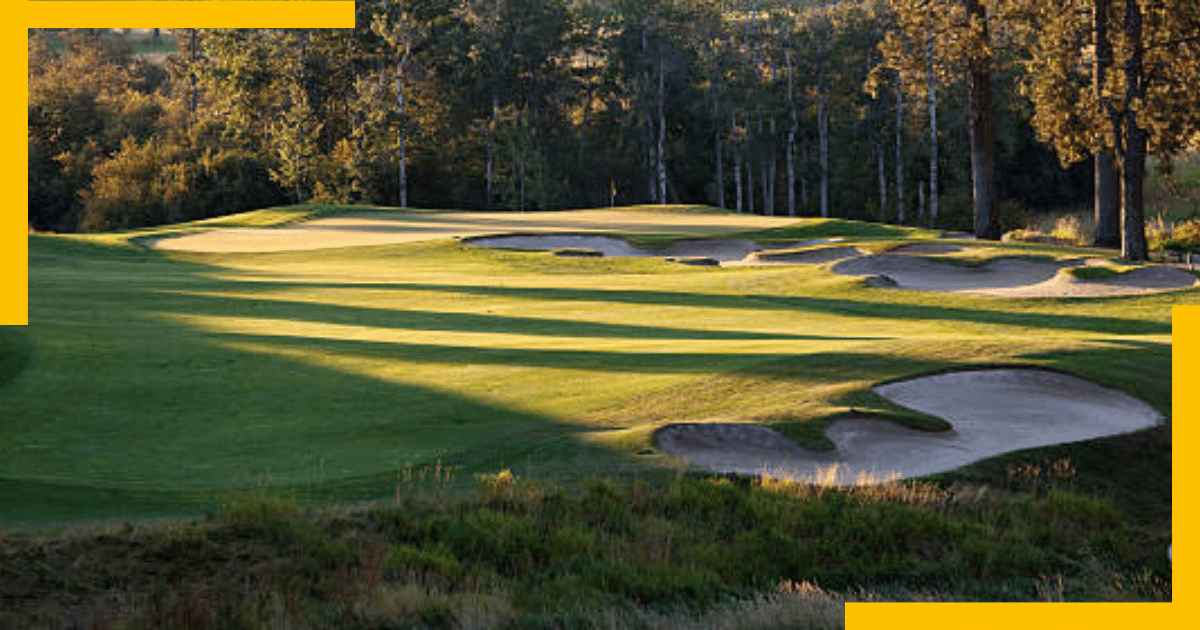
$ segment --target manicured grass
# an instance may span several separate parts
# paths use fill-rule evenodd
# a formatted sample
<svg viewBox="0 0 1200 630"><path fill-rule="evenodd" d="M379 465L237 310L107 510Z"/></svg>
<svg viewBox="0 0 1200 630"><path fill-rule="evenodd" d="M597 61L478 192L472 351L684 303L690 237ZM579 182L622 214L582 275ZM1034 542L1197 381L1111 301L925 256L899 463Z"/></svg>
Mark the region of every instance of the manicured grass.
<svg viewBox="0 0 1200 630"><path fill-rule="evenodd" d="M822 423L852 408L898 414L867 391L879 381L960 365L1003 362L1065 367L1079 354L1122 358L1120 369L1092 369L1086 375L1134 394L1169 413L1169 365L1155 357L1169 340L1169 305L1194 299L1195 292L1093 301L1013 300L876 290L815 265L708 270L649 259L574 258L472 247L448 239L386 246L256 254L160 253L135 246L142 232L116 235L30 238L30 321L27 332L6 331L0 374L21 372L0 389L6 420L0 427L0 478L12 491L53 500L43 486L80 496L95 488L98 500L42 513L9 501L0 508L0 523L110 516L103 492L128 493L128 516L169 514L204 497L247 486L321 487L330 495L363 498L383 494L396 466L431 464L438 459L472 474L512 464L552 478L652 470L666 459L646 452L653 429L667 422L713 419L772 422L799 438L821 441L808 422ZM770 233L795 238L846 231L849 237L917 234L913 229L808 219ZM205 225L276 225L360 208L302 207L266 210L209 221Z"/></svg>
<svg viewBox="0 0 1200 630"><path fill-rule="evenodd" d="M352 609L364 628L483 608L536 627L571 624L546 612L576 601L572 616L680 614L686 628L699 616L790 609L795 600L754 599L788 581L815 580L840 602L862 587L892 599L1161 598L1171 587L1162 551L1171 534L1170 425L1129 435L998 456L859 508L850 494L694 480L652 444L653 430L667 423L715 420L767 423L807 445L826 445L821 428L852 410L924 428L941 429L941 420L892 405L869 390L880 382L960 367L1016 363L1066 370L1140 397L1169 417L1171 394L1170 306L1196 302L1199 291L1103 299L1010 299L874 289L822 266L693 268L656 259L592 258L474 247L450 238L378 246L253 254L204 254L147 250L142 237L205 227L191 225L95 236L30 236L30 327L0 329L0 526L32 533L0 536L0 552L20 559L59 535L45 529L79 521L212 516L218 524L146 526L149 533L78 543L97 568L125 561L170 572L173 555L155 555L158 543L208 550L191 568L202 592L226 593L210 627L235 614L262 620L276 602L308 621ZM904 227L801 219L764 232L779 241L832 235L877 251L930 236ZM694 209L626 209L644 227L637 237L662 242L672 220L689 221L678 237L745 235L745 216ZM268 226L359 211L363 208L305 207L266 210L208 221L205 226ZM241 571L269 565L308 584L274 583L244 600L231 589ZM764 554L806 522L776 518L807 511L828 530L791 556ZM306 507L396 498L406 509L305 515ZM964 483L973 489L956 504L912 506L904 496L941 496ZM996 246L995 255L1077 256L1078 249ZM443 229L456 213L381 210ZM668 550L680 562L645 565L649 581L618 568ZM312 574L349 576L342 583L370 582L352 597ZM492 475L504 468L522 480L514 500ZM161 592L163 611L186 607L187 590ZM528 537L529 554L504 551L504 532ZM870 562L854 546L908 549ZM729 549L706 537L713 522L738 543ZM1045 524L1066 518L1072 535L1053 541ZM104 555L123 545L148 551L135 561ZM553 564L566 555L553 545L574 545L574 565ZM104 597L107 582L99 584L79 597ZM1044 580L1066 575L1061 595ZM548 574L555 589L534 592ZM209 561L234 573L212 575ZM47 599L50 616L66 604Z"/></svg>

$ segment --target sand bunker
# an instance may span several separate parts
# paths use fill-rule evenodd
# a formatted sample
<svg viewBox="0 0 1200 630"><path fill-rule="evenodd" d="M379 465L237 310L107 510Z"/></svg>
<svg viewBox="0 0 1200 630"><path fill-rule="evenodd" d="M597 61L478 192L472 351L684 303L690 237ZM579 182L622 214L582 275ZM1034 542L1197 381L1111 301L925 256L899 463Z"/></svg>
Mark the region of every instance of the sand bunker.
<svg viewBox="0 0 1200 630"><path fill-rule="evenodd" d="M1196 277L1182 270L1156 266L1140 268L1104 280L1082 280L1059 272L1063 269L1085 265L1085 260L1077 259L1054 262L1016 258L999 258L977 266L967 266L940 262L908 254L889 253L852 258L835 264L831 270L841 274L870 277L872 286L941 292L962 293L1018 298L1055 297L1100 297L1154 293L1191 287L1196 284Z"/></svg>
<svg viewBox="0 0 1200 630"><path fill-rule="evenodd" d="M722 264L754 264L767 248L752 240L740 239L686 239L655 247L637 247L622 239L592 234L516 234L510 235L471 237L463 241L476 246L544 251L575 249L591 250L609 257L662 257L685 263L705 259L716 261ZM833 239L813 239L799 242L770 246L774 248L794 248L826 243ZM801 256L812 252L786 253L786 255ZM861 252L852 248L839 248L851 251L850 256ZM763 264L779 262L761 258ZM791 262L819 262L814 256L813 260Z"/></svg>
<svg viewBox="0 0 1200 630"><path fill-rule="evenodd" d="M819 264L853 257L861 255L863 251L853 247L823 247L801 251L768 251L752 253L745 260L746 264Z"/></svg>
<svg viewBox="0 0 1200 630"><path fill-rule="evenodd" d="M653 211L632 212L614 209L533 212L389 211L367 211L335 217L320 218L289 225L267 228L210 228L177 235L147 239L153 247L179 251L235 253L266 252L388 244L444 238L506 233L557 232L615 232L639 234L675 233L702 236L730 231L784 227L797 223L795 218L701 212Z"/></svg>
<svg viewBox="0 0 1200 630"><path fill-rule="evenodd" d="M864 479L908 478L944 471L1009 451L1114 435L1151 427L1163 420L1156 410L1140 400L1077 377L1040 369L999 369L947 373L877 386L874 392L898 404L946 419L954 428L944 432L918 431L879 419L853 418L835 420L825 432L836 447L831 451L814 451L801 447L766 426L743 424L697 423L669 425L659 430L655 437L661 450L713 471L754 475L763 474L802 481L849 485Z"/></svg>

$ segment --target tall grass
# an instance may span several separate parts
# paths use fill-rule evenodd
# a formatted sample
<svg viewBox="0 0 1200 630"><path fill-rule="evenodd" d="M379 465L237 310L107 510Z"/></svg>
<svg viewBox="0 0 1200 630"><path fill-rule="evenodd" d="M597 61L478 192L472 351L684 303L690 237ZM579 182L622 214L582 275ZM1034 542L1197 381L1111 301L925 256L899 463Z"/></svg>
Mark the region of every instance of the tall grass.
<svg viewBox="0 0 1200 630"><path fill-rule="evenodd" d="M1107 499L1074 492L1070 462L1055 460L1011 469L1011 488L901 481L841 488L768 478L686 477L665 485L600 477L577 485L543 484L504 471L480 478L474 496L450 499L435 487L412 490L399 507L390 503L352 509L312 511L268 492L231 498L212 521L61 536L17 536L0 539L0 565L6 567L0 595L0 627L54 627L76 618L93 628L426 627L471 628L611 627L620 628L792 628L798 615L814 627L840 627L840 603L849 600L1159 600L1170 597L1169 575L1143 565L1133 552L1129 517Z"/></svg>

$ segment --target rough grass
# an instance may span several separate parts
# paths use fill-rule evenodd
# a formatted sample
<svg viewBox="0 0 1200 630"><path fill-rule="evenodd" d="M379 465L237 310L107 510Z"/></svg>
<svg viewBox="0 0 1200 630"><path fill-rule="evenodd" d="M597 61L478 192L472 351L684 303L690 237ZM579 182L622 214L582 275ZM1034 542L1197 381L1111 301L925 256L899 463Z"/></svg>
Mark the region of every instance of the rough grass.
<svg viewBox="0 0 1200 630"><path fill-rule="evenodd" d="M8 569L0 583L1 623L53 627L67 617L101 620L91 627L311 627L500 627L737 628L840 627L842 601L868 599L1161 601L1169 598L1168 568L1147 564L1137 548L1135 524L1114 502L1074 491L1075 469L1067 462L1055 462L1038 486L1028 487L1030 470L991 486L908 482L841 490L770 479L684 478L665 485L597 479L569 486L528 481L508 471L480 477L474 495L454 500L436 492L409 493L388 506L308 512L287 498L268 494L233 500L211 521L79 530L58 536L22 535L0 539L0 559Z"/></svg>

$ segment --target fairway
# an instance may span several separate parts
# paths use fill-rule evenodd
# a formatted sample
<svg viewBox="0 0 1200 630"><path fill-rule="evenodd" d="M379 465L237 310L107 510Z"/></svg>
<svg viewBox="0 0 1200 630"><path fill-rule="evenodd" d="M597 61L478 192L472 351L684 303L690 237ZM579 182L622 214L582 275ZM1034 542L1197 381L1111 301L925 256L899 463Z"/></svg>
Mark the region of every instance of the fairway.
<svg viewBox="0 0 1200 630"><path fill-rule="evenodd" d="M832 264L700 267L654 258L565 257L546 252L475 247L460 238L489 234L560 232L630 235L634 245L664 247L673 240L715 237L782 243L838 237L838 245L876 253L937 238L936 232L834 220L767 218L685 207L542 213L466 213L299 206L120 234L30 237L30 327L0 329L0 525L199 514L233 493L267 486L295 492L307 501L360 501L388 497L402 476L449 468L454 485L506 467L528 477L564 480L603 475L669 475L687 465L657 449L653 432L672 423L730 422L768 425L806 446L827 446L822 429L854 408L916 428L938 428L936 419L894 404L871 392L878 383L954 368L991 365L1038 366L1068 372L1134 396L1170 418L1170 306L1197 302L1200 290L1086 299L1025 299L876 288L866 278L836 273ZM1080 252L987 244L992 254L1067 257ZM349 234L375 234L365 244Z"/></svg>

